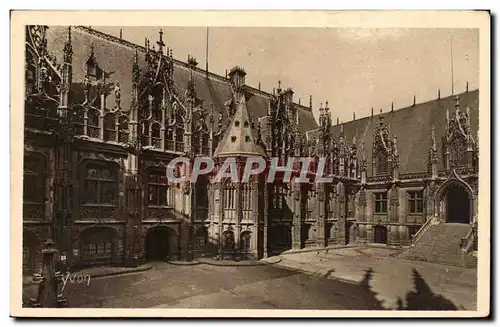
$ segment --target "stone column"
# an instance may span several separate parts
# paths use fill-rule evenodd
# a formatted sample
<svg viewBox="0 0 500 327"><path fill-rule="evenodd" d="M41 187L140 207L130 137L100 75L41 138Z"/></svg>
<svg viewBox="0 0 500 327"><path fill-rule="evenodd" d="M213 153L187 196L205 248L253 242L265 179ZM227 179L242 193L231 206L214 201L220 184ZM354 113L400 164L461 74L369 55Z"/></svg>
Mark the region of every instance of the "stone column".
<svg viewBox="0 0 500 327"><path fill-rule="evenodd" d="M302 248L302 208L301 203L302 195L301 184L297 182L294 186L293 198L294 202L293 222L292 241L292 248L296 250Z"/></svg>
<svg viewBox="0 0 500 327"><path fill-rule="evenodd" d="M317 192L316 205L318 216L317 214L316 227L316 237L315 235L316 242L317 247L325 247L326 244L325 239L325 220L326 214L325 187L324 183L318 183L316 187L317 187Z"/></svg>
<svg viewBox="0 0 500 327"><path fill-rule="evenodd" d="M55 263L57 255L59 251L54 247L54 242L51 240L47 240L45 247L42 251L42 280L39 286L38 297L38 302L42 308L53 308L57 307L58 301L57 297L58 293L58 282L55 275Z"/></svg>

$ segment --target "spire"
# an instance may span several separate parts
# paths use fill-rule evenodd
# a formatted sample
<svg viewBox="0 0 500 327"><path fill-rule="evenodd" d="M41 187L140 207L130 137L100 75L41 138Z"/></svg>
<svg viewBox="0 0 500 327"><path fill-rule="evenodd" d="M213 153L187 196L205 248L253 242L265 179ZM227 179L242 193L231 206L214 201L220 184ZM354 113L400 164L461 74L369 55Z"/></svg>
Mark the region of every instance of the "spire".
<svg viewBox="0 0 500 327"><path fill-rule="evenodd" d="M134 57L134 61L132 71L132 80L134 84L137 84L139 81L139 71L138 56L138 52L137 47L135 53Z"/></svg>
<svg viewBox="0 0 500 327"><path fill-rule="evenodd" d="M72 39L71 32L71 26L69 26L68 29L68 36L64 46L64 51L63 49L64 54L63 59L64 57L64 63L71 63L72 59L72 53L73 55L72 46L72 42L71 37ZM93 45L92 47L92 54L93 52Z"/></svg>
<svg viewBox="0 0 500 327"><path fill-rule="evenodd" d="M158 51L161 53L163 53L163 48L165 45L165 43L163 41L163 32L161 28L159 31L159 41L157 41L158 47Z"/></svg>
<svg viewBox="0 0 500 327"><path fill-rule="evenodd" d="M433 151L436 151L437 149L435 134L435 129L434 125L432 125L431 136L431 147Z"/></svg>
<svg viewBox="0 0 500 327"><path fill-rule="evenodd" d="M209 46L209 28L207 25L206 34L206 61L205 70L208 75L208 62ZM226 73L227 75L227 70Z"/></svg>
<svg viewBox="0 0 500 327"><path fill-rule="evenodd" d="M214 153L214 156L220 157L237 155L242 156L266 156L264 149L260 146L258 144L254 137L253 132L251 128L249 116L244 94L242 94L240 99L237 103L237 107L229 126L225 133L225 134Z"/></svg>

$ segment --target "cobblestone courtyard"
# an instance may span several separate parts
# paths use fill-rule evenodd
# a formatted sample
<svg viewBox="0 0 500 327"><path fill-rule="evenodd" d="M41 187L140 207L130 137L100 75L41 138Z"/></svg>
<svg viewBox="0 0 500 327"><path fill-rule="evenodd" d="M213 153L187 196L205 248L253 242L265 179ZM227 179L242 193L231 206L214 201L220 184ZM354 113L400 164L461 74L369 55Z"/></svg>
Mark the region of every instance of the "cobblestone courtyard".
<svg viewBox="0 0 500 327"><path fill-rule="evenodd" d="M274 265L230 267L202 264L186 266L157 262L147 271L117 276L93 278L89 284L68 283L64 292L71 307L140 308L235 308L258 309L291 309L368 310L379 309L447 310L476 309L476 270L395 259L389 257L384 250L364 248L347 248L319 252L306 252L283 255L280 263Z"/></svg>

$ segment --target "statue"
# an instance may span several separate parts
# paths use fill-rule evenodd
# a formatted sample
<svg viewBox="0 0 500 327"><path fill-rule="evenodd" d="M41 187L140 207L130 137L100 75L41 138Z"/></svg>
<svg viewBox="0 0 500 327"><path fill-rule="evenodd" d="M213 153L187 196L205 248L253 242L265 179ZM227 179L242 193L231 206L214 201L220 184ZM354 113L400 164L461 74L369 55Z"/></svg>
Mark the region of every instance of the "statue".
<svg viewBox="0 0 500 327"><path fill-rule="evenodd" d="M90 80L88 75L85 75L83 82L84 91L85 99L86 103L88 101L89 97L90 90L91 84Z"/></svg>
<svg viewBox="0 0 500 327"><path fill-rule="evenodd" d="M117 83L115 87L115 94L116 108L118 109L122 108L120 106L121 97L121 94L120 83Z"/></svg>

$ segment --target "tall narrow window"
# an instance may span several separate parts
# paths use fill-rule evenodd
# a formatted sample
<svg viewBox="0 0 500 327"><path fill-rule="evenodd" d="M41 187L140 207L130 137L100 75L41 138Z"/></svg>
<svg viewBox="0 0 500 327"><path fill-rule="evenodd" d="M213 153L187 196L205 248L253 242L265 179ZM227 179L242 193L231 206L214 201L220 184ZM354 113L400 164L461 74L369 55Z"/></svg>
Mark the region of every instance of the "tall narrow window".
<svg viewBox="0 0 500 327"><path fill-rule="evenodd" d="M374 194L375 198L375 214L386 214L387 212L387 192L379 192L381 193L376 193Z"/></svg>
<svg viewBox="0 0 500 327"><path fill-rule="evenodd" d="M154 206L168 206L169 204L168 197L169 199L169 191L167 179L165 172L161 170L154 170L154 169L149 172L148 179L148 204Z"/></svg>
<svg viewBox="0 0 500 327"><path fill-rule="evenodd" d="M419 214L423 213L423 192L421 191L409 191L408 194L408 212L411 213Z"/></svg>
<svg viewBox="0 0 500 327"><path fill-rule="evenodd" d="M116 204L118 197L118 185L117 170L114 165L103 163L93 163L85 166L83 201L90 204Z"/></svg>
<svg viewBox="0 0 500 327"><path fill-rule="evenodd" d="M44 189L45 186L43 174L44 172L44 163L43 159L35 156L31 156L29 157L25 157L24 164L23 189L23 198L25 202L43 203L45 194Z"/></svg>
<svg viewBox="0 0 500 327"><path fill-rule="evenodd" d="M377 175L383 175L388 174L388 163L386 155L383 153L378 153L376 157L376 171Z"/></svg>
<svg viewBox="0 0 500 327"><path fill-rule="evenodd" d="M225 209L235 209L235 188L233 184L228 184L225 189L225 194L224 199Z"/></svg>

